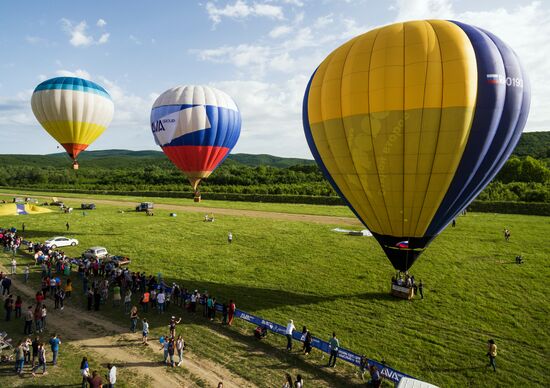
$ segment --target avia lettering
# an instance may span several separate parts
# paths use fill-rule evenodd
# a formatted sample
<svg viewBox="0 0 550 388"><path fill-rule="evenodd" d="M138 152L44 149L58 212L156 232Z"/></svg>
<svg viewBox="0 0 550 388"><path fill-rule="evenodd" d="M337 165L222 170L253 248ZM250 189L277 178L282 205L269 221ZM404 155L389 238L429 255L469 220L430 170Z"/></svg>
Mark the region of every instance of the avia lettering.
<svg viewBox="0 0 550 388"><path fill-rule="evenodd" d="M393 370L392 370L388 368L383 368L381 372L382 375L387 378L393 381L398 382L402 377L402 375Z"/></svg>
<svg viewBox="0 0 550 388"><path fill-rule="evenodd" d="M165 131L165 129L163 125L161 120L154 121L151 125L152 132L155 133L162 131Z"/></svg>

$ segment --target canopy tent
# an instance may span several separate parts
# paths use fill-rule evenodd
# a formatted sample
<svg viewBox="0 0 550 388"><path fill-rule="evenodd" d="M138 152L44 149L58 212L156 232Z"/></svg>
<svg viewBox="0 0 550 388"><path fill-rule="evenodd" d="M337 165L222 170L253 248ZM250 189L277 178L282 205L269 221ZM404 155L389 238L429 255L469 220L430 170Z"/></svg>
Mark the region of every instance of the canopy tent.
<svg viewBox="0 0 550 388"><path fill-rule="evenodd" d="M407 377L403 377L399 382L397 385L397 388L438 388L437 386L426 382Z"/></svg>
<svg viewBox="0 0 550 388"><path fill-rule="evenodd" d="M24 215L35 214L47 213L52 212L52 210L31 204L23 204L12 203L8 204L0 204L0 216Z"/></svg>

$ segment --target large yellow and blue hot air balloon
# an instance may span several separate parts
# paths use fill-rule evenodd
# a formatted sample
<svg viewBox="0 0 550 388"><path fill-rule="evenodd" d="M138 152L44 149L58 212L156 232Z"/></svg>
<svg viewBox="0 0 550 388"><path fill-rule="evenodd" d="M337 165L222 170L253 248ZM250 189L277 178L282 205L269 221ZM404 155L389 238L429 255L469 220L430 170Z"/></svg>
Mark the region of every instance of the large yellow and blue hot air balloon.
<svg viewBox="0 0 550 388"><path fill-rule="evenodd" d="M104 88L93 82L81 78L69 77L58 77L44 81L36 87L32 96L31 103L33 112L39 122L50 135L63 146L73 161L74 169L78 168L77 157L80 152L84 150L103 133L112 120L114 107L111 97Z"/></svg>
<svg viewBox="0 0 550 388"><path fill-rule="evenodd" d="M364 224L371 230L395 268L402 271L408 270L428 245L479 193L491 180L509 157L518 141L527 119L530 103L530 86L517 56L511 48L490 32L457 21L427 20L398 23L375 29L353 39L336 49L320 64L309 81L303 103L303 122L307 141L317 162L335 189Z"/></svg>

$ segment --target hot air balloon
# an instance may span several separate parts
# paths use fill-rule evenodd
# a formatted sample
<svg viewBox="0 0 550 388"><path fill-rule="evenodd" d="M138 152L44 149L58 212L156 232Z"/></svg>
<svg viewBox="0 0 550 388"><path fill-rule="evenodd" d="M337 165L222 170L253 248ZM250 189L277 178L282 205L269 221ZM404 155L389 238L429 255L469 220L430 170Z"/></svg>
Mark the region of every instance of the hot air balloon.
<svg viewBox="0 0 550 388"><path fill-rule="evenodd" d="M471 202L499 171L514 149L527 119L530 103L529 82L517 56L511 48L490 32L457 21L426 20L398 23L375 29L354 38L332 52L317 68L309 81L303 103L303 123L306 137L314 158L334 188L363 223L371 230L396 270L407 271L433 239Z"/></svg>
<svg viewBox="0 0 550 388"><path fill-rule="evenodd" d="M225 93L217 89L207 86L179 86L167 90L157 98L153 105L150 118L152 131L156 142L167 156L187 177L196 193L195 200L199 201L198 186L201 180L208 177L229 154L239 138L241 125L241 115L233 99Z"/></svg>
<svg viewBox="0 0 550 388"><path fill-rule="evenodd" d="M31 101L32 108L34 115L47 132L64 147L73 162L73 168L78 169L77 157L80 152L84 150L103 133L112 120L114 110L114 106L110 96L104 88L93 82L81 78L71 77L57 77L42 82L35 88Z"/></svg>

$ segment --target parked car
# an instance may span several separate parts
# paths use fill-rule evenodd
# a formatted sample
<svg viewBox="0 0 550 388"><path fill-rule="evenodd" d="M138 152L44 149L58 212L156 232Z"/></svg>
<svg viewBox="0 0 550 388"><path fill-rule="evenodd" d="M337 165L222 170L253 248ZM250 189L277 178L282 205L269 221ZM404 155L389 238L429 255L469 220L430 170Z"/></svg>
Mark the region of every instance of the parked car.
<svg viewBox="0 0 550 388"><path fill-rule="evenodd" d="M82 203L81 205L81 209L84 210L94 210L96 209L96 205L93 203Z"/></svg>
<svg viewBox="0 0 550 388"><path fill-rule="evenodd" d="M148 211L154 209L154 204L151 202L143 202L136 206L136 210L137 212Z"/></svg>
<svg viewBox="0 0 550 388"><path fill-rule="evenodd" d="M56 249L58 247L71 246L75 246L79 244L78 240L72 238L68 238L63 236L57 236L59 237L54 237L46 241L45 240L45 245L50 248L52 249Z"/></svg>
<svg viewBox="0 0 550 388"><path fill-rule="evenodd" d="M83 252L82 257L86 259L90 259L94 258L96 259L100 258L104 258L108 256L108 252L106 248L102 247L92 247Z"/></svg>

